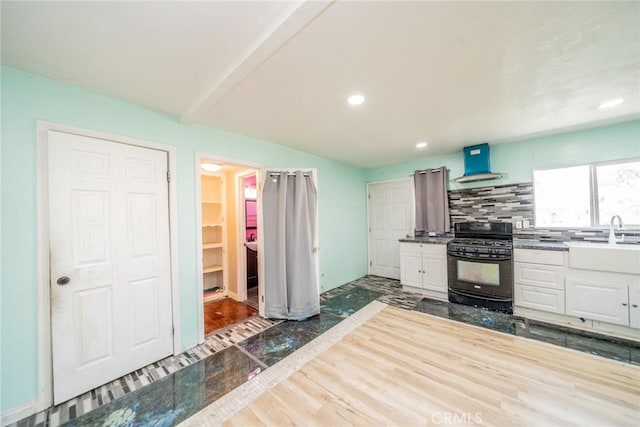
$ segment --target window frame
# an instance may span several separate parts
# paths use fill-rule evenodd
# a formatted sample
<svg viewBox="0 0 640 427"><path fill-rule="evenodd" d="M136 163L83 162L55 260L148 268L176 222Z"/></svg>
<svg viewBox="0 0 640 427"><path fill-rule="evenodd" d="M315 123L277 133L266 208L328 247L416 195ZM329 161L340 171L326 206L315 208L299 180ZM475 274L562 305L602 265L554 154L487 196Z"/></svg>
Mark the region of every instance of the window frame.
<svg viewBox="0 0 640 427"><path fill-rule="evenodd" d="M537 224L536 207L536 202L535 173L538 172L562 169L583 166L588 166L589 174L589 183L590 201L589 205L590 211L590 219L591 225L585 228L596 230L608 230L610 226L604 225L600 225L600 214L597 171L598 167L611 165L640 162L640 157L634 157L622 159L574 164L556 167L534 169L532 173L533 207L533 214L535 222L534 228L553 229L565 230L566 229L582 229L585 227L576 226L572 227L554 226L540 226ZM633 229L640 228L640 224L625 224L625 228L629 228Z"/></svg>

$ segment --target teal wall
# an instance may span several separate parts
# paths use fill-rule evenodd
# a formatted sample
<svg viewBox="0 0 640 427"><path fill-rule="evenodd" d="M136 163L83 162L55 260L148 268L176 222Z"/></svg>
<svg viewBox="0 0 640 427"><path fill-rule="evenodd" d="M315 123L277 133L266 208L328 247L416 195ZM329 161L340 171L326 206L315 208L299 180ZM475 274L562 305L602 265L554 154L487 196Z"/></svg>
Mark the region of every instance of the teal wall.
<svg viewBox="0 0 640 427"><path fill-rule="evenodd" d="M500 179L463 184L450 181L450 189L480 187L533 181L533 170L581 164L590 162L614 160L640 156L640 119L623 123L531 139L515 143L490 145L492 171L505 174ZM449 167L449 179L463 175L464 171L463 155L461 151L450 155L429 157L390 166L366 170L364 179L368 182L384 180L409 176L416 170L444 166Z"/></svg>
<svg viewBox="0 0 640 427"><path fill-rule="evenodd" d="M322 290L328 290L367 273L366 201L363 170L258 139L199 125L185 126L174 117L48 79L4 67L2 71L2 148L1 152L2 212L2 265L1 324L0 412L27 403L36 398L37 378L37 285L36 254L37 246L36 120L43 120L175 146L177 151L178 216L181 329L184 349L191 347L197 343L196 265L195 152L200 151L270 167L312 167L318 170L320 264Z"/></svg>

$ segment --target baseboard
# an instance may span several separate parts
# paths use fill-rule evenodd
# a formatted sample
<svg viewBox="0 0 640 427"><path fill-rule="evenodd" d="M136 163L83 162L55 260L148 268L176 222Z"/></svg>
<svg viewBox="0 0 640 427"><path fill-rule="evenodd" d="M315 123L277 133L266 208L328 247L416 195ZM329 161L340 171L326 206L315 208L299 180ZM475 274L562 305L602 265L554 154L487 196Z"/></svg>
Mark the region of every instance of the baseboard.
<svg viewBox="0 0 640 427"><path fill-rule="evenodd" d="M441 292L430 290L404 285L402 286L403 291L419 294L429 298L444 301L448 301L448 296L446 292Z"/></svg>
<svg viewBox="0 0 640 427"><path fill-rule="evenodd" d="M227 291L228 296L236 301L242 301L239 299L239 295L236 293L231 291Z"/></svg>
<svg viewBox="0 0 640 427"><path fill-rule="evenodd" d="M36 413L36 405L34 401L6 410L0 415L0 425L5 426L16 422L32 415Z"/></svg>
<svg viewBox="0 0 640 427"><path fill-rule="evenodd" d="M514 306L514 315L557 325L601 334L624 339L636 341L640 341L640 330L624 326L609 324L593 320L587 319L586 320L570 316L559 314L540 311L538 310Z"/></svg>

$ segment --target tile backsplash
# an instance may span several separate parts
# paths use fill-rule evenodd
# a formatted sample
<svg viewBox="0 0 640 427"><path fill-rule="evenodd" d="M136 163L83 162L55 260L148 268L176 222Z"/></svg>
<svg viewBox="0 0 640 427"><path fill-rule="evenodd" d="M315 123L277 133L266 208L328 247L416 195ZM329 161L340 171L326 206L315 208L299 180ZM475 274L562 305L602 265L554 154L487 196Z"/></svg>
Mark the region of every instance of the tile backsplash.
<svg viewBox="0 0 640 427"><path fill-rule="evenodd" d="M533 192L533 182L455 190L448 191L449 201L449 208L451 224L469 221L481 221L511 222L514 226L514 238L552 241L583 240L600 241L607 242L609 229L582 229L578 228L562 229L547 229L535 228L534 217ZM624 234L626 243L640 243L640 230L622 230L615 233L619 237ZM529 229L517 229L515 225L516 221L525 221L529 221Z"/></svg>
<svg viewBox="0 0 640 427"><path fill-rule="evenodd" d="M452 224L459 222L476 221L514 222L520 220L528 220L533 228L534 213L533 208L533 187L532 182L515 184L456 190L448 191L449 201L450 218Z"/></svg>

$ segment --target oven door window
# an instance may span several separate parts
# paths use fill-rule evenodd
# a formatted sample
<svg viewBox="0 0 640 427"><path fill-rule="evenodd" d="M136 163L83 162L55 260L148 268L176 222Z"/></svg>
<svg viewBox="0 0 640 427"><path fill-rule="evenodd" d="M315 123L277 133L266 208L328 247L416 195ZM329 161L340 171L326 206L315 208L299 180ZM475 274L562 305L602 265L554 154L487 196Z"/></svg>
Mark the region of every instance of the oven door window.
<svg viewBox="0 0 640 427"><path fill-rule="evenodd" d="M500 284L499 264L473 262L457 260L457 279L460 281L475 283L484 285L499 286Z"/></svg>

